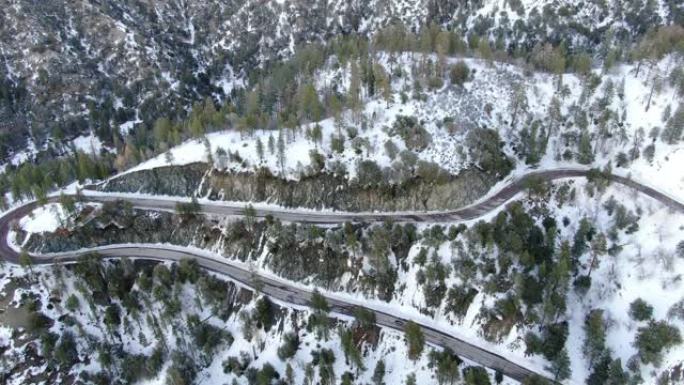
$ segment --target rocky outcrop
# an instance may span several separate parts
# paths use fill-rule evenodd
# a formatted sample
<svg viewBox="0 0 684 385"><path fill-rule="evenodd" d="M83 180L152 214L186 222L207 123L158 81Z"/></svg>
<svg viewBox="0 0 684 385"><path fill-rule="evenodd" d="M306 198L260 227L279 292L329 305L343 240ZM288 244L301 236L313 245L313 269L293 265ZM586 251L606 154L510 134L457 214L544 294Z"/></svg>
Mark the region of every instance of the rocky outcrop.
<svg viewBox="0 0 684 385"><path fill-rule="evenodd" d="M213 199L266 202L274 203L288 207L331 208L346 211L388 211L452 209L464 206L485 194L496 180L475 170L466 170L458 175L449 177L447 181L435 184L428 184L418 177L400 185L385 185L361 186L344 178L325 173L308 176L296 181L282 179L266 173L225 173L218 171L210 172L202 185L201 196L208 196Z"/></svg>
<svg viewBox="0 0 684 385"><path fill-rule="evenodd" d="M153 213L136 210L128 212L122 209L118 211L116 222L102 215L92 221L69 230L67 235L62 232L32 234L25 246L29 250L40 253L61 252L120 243L167 243L183 246L194 244L199 247L205 247L209 248L215 244L220 235L214 231L212 223L200 218L184 218L165 212Z"/></svg>
<svg viewBox="0 0 684 385"><path fill-rule="evenodd" d="M217 200L260 202L273 203L288 207L329 208L346 211L374 211L439 210L459 208L472 202L486 193L496 181L493 177L477 170L466 170L457 175L453 175L438 183L428 183L417 177L400 185L377 184L370 186L362 186L346 178L326 173L303 177L299 180L289 180L277 177L267 172L247 173L224 172L216 170L207 171L207 164L197 163L185 166L164 167L125 174L110 181L101 188L105 191L132 192L185 196L195 195Z"/></svg>
<svg viewBox="0 0 684 385"><path fill-rule="evenodd" d="M136 192L154 194L180 196L192 196L198 189L203 177L207 171L208 167L206 163L195 163L184 166L168 166L155 168L128 173L110 180L99 190L110 191L136 193Z"/></svg>

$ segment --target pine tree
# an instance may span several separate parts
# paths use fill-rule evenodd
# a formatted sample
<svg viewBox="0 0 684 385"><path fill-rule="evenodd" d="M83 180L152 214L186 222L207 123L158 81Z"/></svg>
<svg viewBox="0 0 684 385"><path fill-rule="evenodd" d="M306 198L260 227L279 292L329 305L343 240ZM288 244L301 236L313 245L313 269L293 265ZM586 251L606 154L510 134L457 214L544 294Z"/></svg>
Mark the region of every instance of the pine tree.
<svg viewBox="0 0 684 385"><path fill-rule="evenodd" d="M590 137L588 131L583 131L580 135L578 146L578 152L577 159L579 163L587 165L592 163L594 159L594 156Z"/></svg>
<svg viewBox="0 0 684 385"><path fill-rule="evenodd" d="M598 267L599 263L598 257L604 255L607 251L607 241L605 236L603 233L599 233L593 236L591 243L591 250L592 258L590 264L589 271L587 275L590 276L594 268Z"/></svg>
<svg viewBox="0 0 684 385"><path fill-rule="evenodd" d="M257 138L256 143L256 150L258 158L260 162L263 162L264 158L264 151L263 144L260 138Z"/></svg>
<svg viewBox="0 0 684 385"><path fill-rule="evenodd" d="M489 42L488 39L484 38L479 41L478 46L478 52L481 58L482 58L487 61L491 61L493 57L493 53Z"/></svg>
<svg viewBox="0 0 684 385"><path fill-rule="evenodd" d="M154 124L153 129L153 134L155 142L155 147L162 150L166 148L169 141L170 136L172 128L172 124L170 120L166 117L162 117L157 119Z"/></svg>
<svg viewBox="0 0 684 385"><path fill-rule="evenodd" d="M335 92L332 92L328 98L328 102L327 103L330 114L336 119L339 119L343 107L342 103L339 98Z"/></svg>
<svg viewBox="0 0 684 385"><path fill-rule="evenodd" d="M551 362L550 370L554 375L554 380L564 380L569 378L571 374L570 361L567 351L564 347L554 358Z"/></svg>
<svg viewBox="0 0 684 385"><path fill-rule="evenodd" d="M191 136L196 138L201 136L205 134L204 126L201 121L199 117L194 117L190 119L189 128Z"/></svg>
<svg viewBox="0 0 684 385"><path fill-rule="evenodd" d="M382 97L385 101L388 108L392 99L392 95L391 80L389 74L388 75L381 64L375 64L376 81L377 85L376 88L379 89Z"/></svg>
<svg viewBox="0 0 684 385"><path fill-rule="evenodd" d="M677 109L673 115L667 122L665 129L663 129L661 134L662 140L669 144L676 144L682 139L682 135L684 131L684 104L680 103Z"/></svg>
<svg viewBox="0 0 684 385"><path fill-rule="evenodd" d="M288 362L286 366L286 372L285 377L288 385L294 385L294 372L293 368L289 362Z"/></svg>
<svg viewBox="0 0 684 385"><path fill-rule="evenodd" d="M525 87L521 82L515 88L513 97L509 105L509 110L511 110L511 127L515 127L516 125L519 113L527 111L528 107L528 101Z"/></svg>
<svg viewBox="0 0 684 385"><path fill-rule="evenodd" d="M65 210L68 214L74 213L75 209L75 202L74 198L70 195L67 195L62 192L60 194L60 203Z"/></svg>
<svg viewBox="0 0 684 385"><path fill-rule="evenodd" d="M351 372L344 372L341 378L341 385L354 385L354 381L353 383L354 378Z"/></svg>
<svg viewBox="0 0 684 385"><path fill-rule="evenodd" d="M275 139L272 134L270 134L268 140L268 145L267 143L269 153L272 155L276 154L275 153Z"/></svg>
<svg viewBox="0 0 684 385"><path fill-rule="evenodd" d="M404 331L408 348L408 358L414 361L418 359L422 353L424 346L424 337L420 326L412 321L408 321L404 327Z"/></svg>
<svg viewBox="0 0 684 385"><path fill-rule="evenodd" d="M28 268L30 272L30 275L33 276L33 268L32 270L33 265L32 260L30 256L26 250L22 249L19 255L18 260L19 264L24 268Z"/></svg>
<svg viewBox="0 0 684 385"><path fill-rule="evenodd" d="M361 89L361 82L358 65L354 59L351 63L351 75L350 84L348 92L349 96L349 106L353 112L356 117L361 107L361 97L360 93Z"/></svg>
<svg viewBox="0 0 684 385"><path fill-rule="evenodd" d="M359 348L355 345L353 337L353 333L351 329L340 327L339 332L342 347L345 359L349 362L359 370L364 370L363 361Z"/></svg>
<svg viewBox="0 0 684 385"><path fill-rule="evenodd" d="M437 379L439 384L445 384L454 385L459 378L459 366L461 362L460 358L454 354L449 348L439 353L433 351L430 355L431 362L436 359L437 363ZM472 370L464 370L466 383L468 383L469 375Z"/></svg>
<svg viewBox="0 0 684 385"><path fill-rule="evenodd" d="M300 88L299 93L299 111L300 117L308 121L318 121L321 119L323 108L318 97L316 90L312 83L307 83Z"/></svg>
<svg viewBox="0 0 684 385"><path fill-rule="evenodd" d="M328 315L330 308L326 299L318 290L314 290L311 297L311 306L313 312L309 318L309 323L316 331L319 338L322 337L327 340L329 336L329 322Z"/></svg>
<svg viewBox="0 0 684 385"><path fill-rule="evenodd" d="M384 385L385 367L385 365L384 360L381 359L377 361L373 374L372 379L374 385Z"/></svg>
<svg viewBox="0 0 684 385"><path fill-rule="evenodd" d="M607 328L604 320L603 311L599 309L592 309L587 315L585 319L584 326L585 338L583 346L583 353L588 360L591 367L597 362L606 349L605 344Z"/></svg>
<svg viewBox="0 0 684 385"><path fill-rule="evenodd" d="M281 172L281 176L285 176L285 164L286 160L285 155L285 143L282 130L280 130L278 136L277 145L277 149L278 153L277 156L278 163L280 167Z"/></svg>
<svg viewBox="0 0 684 385"><path fill-rule="evenodd" d="M374 70L374 66L371 58L369 58L364 64L362 68L364 76L363 75L363 80L366 85L367 93L368 96L371 97L375 96L376 79Z"/></svg>
<svg viewBox="0 0 684 385"><path fill-rule="evenodd" d="M307 363L305 367L304 374L304 384L307 385L311 385L313 384L314 370L313 366L311 363Z"/></svg>

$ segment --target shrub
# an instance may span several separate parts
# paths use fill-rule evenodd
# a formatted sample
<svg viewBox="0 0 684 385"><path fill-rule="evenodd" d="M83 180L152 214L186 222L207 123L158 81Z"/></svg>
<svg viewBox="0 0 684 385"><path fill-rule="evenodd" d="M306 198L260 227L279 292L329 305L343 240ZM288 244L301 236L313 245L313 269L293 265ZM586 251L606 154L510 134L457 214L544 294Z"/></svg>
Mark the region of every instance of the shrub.
<svg viewBox="0 0 684 385"><path fill-rule="evenodd" d="M403 116L399 115L396 119L390 133L392 135L399 135L404 140L406 147L412 150L420 151L426 148L432 141L432 137L418 121L415 117L409 116Z"/></svg>
<svg viewBox="0 0 684 385"><path fill-rule="evenodd" d="M357 181L360 185L364 186L368 186L380 184L384 180L382 171L378 165L374 161L370 160L365 160L360 162L359 163L357 169Z"/></svg>
<svg viewBox="0 0 684 385"><path fill-rule="evenodd" d="M65 305L66 309L67 309L72 312L76 311L79 307L79 301L77 297L73 294L66 299Z"/></svg>
<svg viewBox="0 0 684 385"><path fill-rule="evenodd" d="M469 385L490 385L491 383L489 377L485 368L483 367L470 366L463 369L464 384Z"/></svg>
<svg viewBox="0 0 684 385"><path fill-rule="evenodd" d="M428 78L428 87L431 89L437 89L441 88L444 84L444 80L440 77L435 76Z"/></svg>
<svg viewBox="0 0 684 385"><path fill-rule="evenodd" d="M502 152L503 144L498 133L492 129L479 128L469 131L466 141L470 152L471 160L484 171L500 178L508 174L512 168L512 161Z"/></svg>
<svg viewBox="0 0 684 385"><path fill-rule="evenodd" d="M684 258L684 240L683 240L679 242L676 247L676 253L679 258Z"/></svg>
<svg viewBox="0 0 684 385"><path fill-rule="evenodd" d="M641 298L638 298L632 302L629 309L629 314L631 318L637 321L643 321L648 320L652 318L653 311L653 307Z"/></svg>
<svg viewBox="0 0 684 385"><path fill-rule="evenodd" d="M339 153L343 153L344 151L344 145L345 139L343 135L335 136L337 135L331 134L331 144L330 144L332 151Z"/></svg>
<svg viewBox="0 0 684 385"><path fill-rule="evenodd" d="M60 342L55 348L54 353L54 358L60 365L65 366L70 366L76 363L78 359L78 353L76 348L76 344L74 338L72 334L67 332L62 335Z"/></svg>
<svg viewBox="0 0 684 385"><path fill-rule="evenodd" d="M263 327L267 332L271 327L275 320L275 313L271 301L266 297L262 297L257 301L254 309L252 315L253 319L258 326Z"/></svg>
<svg viewBox="0 0 684 385"><path fill-rule="evenodd" d="M455 85L462 86L467 80L470 74L470 70L466 63L459 61L451 68L450 73L450 78L451 82Z"/></svg>
<svg viewBox="0 0 684 385"><path fill-rule="evenodd" d="M278 356L281 360L285 360L294 356L299 348L300 341L298 335L295 333L288 333L283 336L283 344L279 347L277 352Z"/></svg>
<svg viewBox="0 0 684 385"><path fill-rule="evenodd" d="M446 306L446 310L452 313L460 319L465 316L473 300L478 293L476 289L463 286L455 286L450 288L447 294Z"/></svg>
<svg viewBox="0 0 684 385"><path fill-rule="evenodd" d="M579 294L584 295L587 293L591 286L591 277L583 275L579 277L575 280L573 284L575 289Z"/></svg>
<svg viewBox="0 0 684 385"><path fill-rule="evenodd" d="M664 321L655 321L651 320L648 325L639 328L634 343L642 362L646 364L652 363L658 367L662 358L662 352L682 342L680 331L675 327Z"/></svg>

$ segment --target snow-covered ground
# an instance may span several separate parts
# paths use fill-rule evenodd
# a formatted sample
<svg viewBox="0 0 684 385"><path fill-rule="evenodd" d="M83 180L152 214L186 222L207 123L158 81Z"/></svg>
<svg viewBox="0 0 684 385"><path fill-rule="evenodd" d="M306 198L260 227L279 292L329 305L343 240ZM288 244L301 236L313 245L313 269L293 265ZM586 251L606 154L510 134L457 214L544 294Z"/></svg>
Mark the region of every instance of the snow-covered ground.
<svg viewBox="0 0 684 385"><path fill-rule="evenodd" d="M229 383L235 378L239 384L246 384L245 378L224 371L223 364L229 357L250 357L250 367L260 368L265 364L273 365L283 378L286 371L286 363L279 358L277 351L283 342L283 334L296 333L300 338L300 346L293 358L287 361L294 370L295 383L303 383L307 364L311 363L313 350L330 349L335 353L334 372L337 379L346 371L357 373L356 383L370 383L376 363L382 359L386 366L384 381L389 384L403 384L409 374L414 374L418 384L435 383L435 370L428 365L429 346L418 360L407 365L407 349L402 332L385 329L380 330L379 344L373 349L368 344L363 347L363 363L365 369L358 372L345 361L339 335L333 326L330 339L322 340L316 337L315 333L307 332L305 325L310 313L308 309L275 302L286 309L279 324L273 326L268 332L259 328L254 329L252 339L247 339L237 311L224 321L212 314L211 307L204 302L193 284L182 284L178 293L182 311L175 319L165 320L160 316L155 316L163 335L159 336L149 322L151 318L141 317L139 321L119 326L115 331L119 333L117 339L127 354L151 354L155 347L154 341L164 340L168 350L186 347L189 342L189 336L178 332L185 326L183 320L194 313L202 320L231 334L234 339L232 344L222 344L212 356L207 366L199 371L196 379L198 383ZM79 310L69 313L78 326L76 335L87 335L91 342L84 340L78 344L82 350L95 341L106 341L111 337L97 309L88 307L92 300L76 284L78 279L71 277L71 273L63 270L57 275L51 266L35 266L32 274L42 278L34 284L43 287L39 290L19 289L15 291L13 304L18 304L23 293L34 292L42 304L50 303L49 296L56 291L75 295L80 305ZM91 360L89 364L77 364L70 372L77 373L82 370L95 374L104 368L95 360ZM144 385L166 384L167 361L156 378L139 382ZM62 302L53 307L40 309L48 316L55 319L65 312ZM0 326L0 343L13 346L10 328ZM349 327L353 319L343 316L337 316L342 326ZM12 267L15 279L29 273L18 267ZM164 311L161 304L153 302L150 306L159 315ZM7 384L21 384L24 378L20 376L13 376ZM56 322L52 331L62 334L64 326ZM253 300L240 311L252 311L255 305ZM461 367L477 365L465 359ZM503 385L512 385L516 382L505 378ZM491 377L494 371L488 370ZM0 269L10 268L3 265Z"/></svg>
<svg viewBox="0 0 684 385"><path fill-rule="evenodd" d="M385 150L385 142L390 139L400 151L407 147L398 135L391 135L390 129L399 115L417 117L432 138L431 144L423 150L416 151L419 158L430 161L455 174L470 164L464 138L469 129L478 125L496 129L507 144L504 151L515 157L514 146L520 135L520 131L538 119L552 131L545 155L536 168L577 167L577 162L561 160L564 149L562 135L577 130L576 113L584 109L588 114L588 129L592 136L595 160L590 166L602 168L610 162L614 172L641 180L680 200L684 200L684 175L678 167L684 160L684 147L683 143L668 144L656 137L654 158L650 163L642 154L625 168L615 168L617 153L628 153L637 141L641 152L650 142L649 134L654 127L664 128L663 116L666 109L672 114L677 108L679 99L674 88L666 84L654 93L647 108L653 77L665 75L676 64L674 57L668 56L650 69L643 67L636 76L636 65L621 64L604 75L599 69L593 71L603 80L595 89L589 88L588 81L573 74L563 75L563 93L559 94L555 76L542 73L529 74L515 65L471 59L448 58L447 64L462 60L471 68L472 77L462 88L447 85L435 90L424 89L422 99L411 98L413 79L410 69L420 55L406 54L396 59L398 67L405 68L403 78L393 80L390 103L377 96L366 100L361 113L356 117L349 111L344 111L339 120L328 118L319 122L305 124L294 137L290 127L283 127L282 132L285 142L284 170L279 166L277 150L270 152L268 142L277 143L278 131L257 130L248 135L230 129L205 135L216 166L239 171L250 170L257 167L267 167L275 174L281 174L295 180L310 162L309 152L315 150L327 156L327 166L337 160L346 165L350 178L354 177L357 161L366 159L373 160L382 167L393 163ZM125 173L157 167L208 161L207 148L202 140L191 140L169 150L171 156L162 154L130 169ZM349 85L349 67L319 70L316 85L320 93L332 86L344 92ZM518 109L516 127L510 127L513 110L512 99L519 90L524 90L524 106ZM220 148L239 155L245 162L241 164L217 159L216 150ZM331 147L331 135L339 133L347 138L343 153L335 153ZM316 123L322 128L322 142L316 143L303 134ZM550 102L555 97L558 101L561 115L558 122L553 124L549 120ZM597 120L603 111L597 109L600 101L613 113L605 128ZM356 151L349 136L349 128L356 130L360 151ZM380 54L379 61L389 70L391 66L387 54ZM257 150L257 141L262 142L264 158L260 161ZM518 161L516 173L529 169L522 161ZM610 134L601 140L600 132ZM403 92L409 98L401 102Z"/></svg>
<svg viewBox="0 0 684 385"><path fill-rule="evenodd" d="M653 141L648 136L653 127L664 127L663 116L668 107L673 113L680 101L672 87L666 84L653 97L646 110L654 70L664 74L674 64L669 56L650 69L642 68L638 76L633 65L621 65L602 75L602 82L593 93L586 89L586 81L569 73L562 77L568 92L563 96L557 94L554 75L542 74L525 75L522 69L508 64L488 63L475 59L463 59L475 74L463 89L447 86L425 93L425 99L410 98L402 104L400 92L413 82L410 72L393 83L393 100L388 104L379 98L367 100L359 120L348 110L338 122L331 118L321 121L322 141L316 144L301 133L293 137L284 127L285 148L284 177L296 179L303 168L310 164L309 151L316 150L343 163L353 178L357 160L370 159L382 166L390 165L391 161L383 146L390 138L400 150L405 148L403 141L388 130L399 115L415 115L432 137L432 144L416 154L422 159L431 161L456 174L470 163L463 141L468 127L482 125L496 129L506 143L505 150L512 157L521 129L535 120L548 121L549 104L554 96L559 98L561 117L557 133L552 133L545 156L539 161L538 169L578 167L578 163L560 160L562 133L577 129L573 109L586 110L590 113L588 129L593 135L595 162L585 167L603 167L610 162L616 174L632 177L684 202L684 144L668 144L655 137L655 155L651 163L642 155L624 168L615 168L615 159L619 152L627 153L643 134L639 150ZM654 319L665 319L671 306L682 299L683 288L680 277L684 269L684 260L673 256L676 244L684 238L684 218L643 195L619 186L612 186L597 196L588 196L584 181L575 181L576 200L561 206L552 201L550 206L555 218L570 217L572 225L561 229L561 238L571 239L580 218L587 216L598 230L607 231L613 220L602 206L610 195L633 212L639 212L639 230L632 234L620 234L621 251L616 257L604 256L592 274L594 285L585 297L570 291L566 315L570 322L570 335L567 343L573 370L572 383L581 383L590 371L582 354L584 317L592 308L602 308L611 319L607 343L614 356L626 363L636 352L633 343L635 330L642 325L630 319L627 313L631 302L639 296L654 306ZM381 310L398 312L496 352L526 366L542 371L547 363L538 356L526 357L522 338L526 330L513 329L500 345L484 341L476 317L481 307L491 305L493 298L479 293L462 321L453 320L441 310L432 318L417 310L425 302L415 276L415 267L399 275L399 283L406 285L402 293L387 303L358 294L331 292L325 294ZM269 141L277 143L278 131L257 130L249 136L227 130L206 135L215 166L241 171L263 166L280 175L281 169L276 151L269 151ZM131 169L127 173L171 164L179 165L208 160L205 142L194 139L174 148ZM424 362L413 367L402 362L403 353L398 334L387 330L382 344L374 354L385 355L390 373L386 383L399 383L409 370L423 376ZM63 213L51 206L37 210L19 224L28 232L53 231L59 226ZM354 127L367 143L358 154L347 139L343 153L334 153L331 148L331 134L348 134L347 127ZM319 72L318 91L334 82L344 91L348 86L348 70L325 69ZM523 87L527 106L519 118L516 127L510 127L511 111L509 100L518 87ZM607 128L594 123L600 112L594 107L607 93L605 109L612 109L614 116ZM684 347L678 345L665 356L663 367L675 366L684 356ZM74 140L75 147L86 152L102 147L90 136ZM216 154L218 148L240 155L246 165L221 161ZM207 384L217 380L223 371L217 358L206 373ZM451 263L453 250L446 244L437 250L444 263ZM654 383L654 367L644 366L640 371L647 383ZM261 273L277 278L266 266L263 254L256 263ZM532 168L519 161L510 178L523 174ZM448 117L456 119L456 129L449 133L443 121ZM411 59L407 54L398 60L401 67L410 68ZM275 335L263 336L268 347L277 346ZM602 129L610 129L611 135L601 143L598 136ZM247 342L236 339L234 351L246 349ZM263 144L264 159L260 160L257 151L257 139ZM412 260L421 245L414 245L407 259ZM332 340L325 345L339 351L338 341ZM684 323L680 320L669 320L683 331ZM267 363L274 350L259 357ZM446 285L457 283L456 277L450 277ZM19 162L28 158L27 154L16 157ZM613 85L612 93L607 91L609 80ZM497 211L487 214L485 219L495 216ZM133 352L142 348L129 345ZM310 289L311 285L292 283ZM302 131L312 127L313 123L303 127ZM385 57L380 63L389 66ZM581 261L586 265L588 256Z"/></svg>
<svg viewBox="0 0 684 385"><path fill-rule="evenodd" d="M53 232L62 225L64 220L67 217L61 204L52 203L37 208L28 216L22 218L19 222L20 227L25 231L29 233Z"/></svg>
<svg viewBox="0 0 684 385"><path fill-rule="evenodd" d="M585 378L588 374L587 362L582 358L582 348L584 344L583 319L591 309L603 309L609 324L606 345L610 348L614 356L626 364L637 351L633 345L636 329L646 323L633 321L628 314L630 303L639 297L654 307L653 318L657 320L667 320L684 332L684 320L669 317L667 313L672 305L684 299L684 283L680 280L684 269L684 259L677 257L675 249L679 241L684 241L684 216L665 207L653 199L635 193L629 189L618 185L611 186L600 197L590 197L583 188L583 183L577 183L577 198L575 203L556 210L558 216L573 218L588 217L600 231L605 231L613 225L615 219L602 207L609 198L613 197L628 209L636 213L640 212L639 229L636 233L622 235L618 243L624 247L617 256L604 255L591 275L593 284L589 292L583 297L571 291L568 302L568 309L570 332L568 347L572 360L573 378ZM669 368L681 363L684 356L684 345L677 345L664 356L661 368ZM655 383L653 365L646 365L640 370L646 383ZM562 230L564 236L570 236L576 229L574 225ZM584 261L585 266L589 265L588 256Z"/></svg>

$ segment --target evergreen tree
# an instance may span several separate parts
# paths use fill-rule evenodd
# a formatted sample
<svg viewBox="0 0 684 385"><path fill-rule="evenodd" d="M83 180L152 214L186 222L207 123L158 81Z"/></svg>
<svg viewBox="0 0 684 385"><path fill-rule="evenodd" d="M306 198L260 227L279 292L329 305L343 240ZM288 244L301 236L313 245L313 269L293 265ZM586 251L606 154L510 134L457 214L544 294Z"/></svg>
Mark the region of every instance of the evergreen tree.
<svg viewBox="0 0 684 385"><path fill-rule="evenodd" d="M283 337L283 344L279 347L277 352L278 356L281 360L285 360L294 357L294 356L299 348L300 343L299 336L295 333L286 333Z"/></svg>
<svg viewBox="0 0 684 385"><path fill-rule="evenodd" d="M604 353L606 349L605 344L607 328L604 319L602 310L598 309L594 309L587 314L584 324L584 328L585 338L583 348L583 353L588 360L590 367L594 365Z"/></svg>
<svg viewBox="0 0 684 385"><path fill-rule="evenodd" d="M75 200L71 195L67 195L62 192L60 194L60 203L65 210L68 214L73 214L75 211Z"/></svg>
<svg viewBox="0 0 684 385"><path fill-rule="evenodd" d="M639 328L633 345L638 349L639 356L644 364L648 364L652 363L658 367L662 359L662 353L675 345L681 344L682 340L680 332L676 327L671 325L664 321L655 321L651 320L648 325Z"/></svg>
<svg viewBox="0 0 684 385"><path fill-rule="evenodd" d="M33 276L33 272L32 267L33 265L32 260L29 254L26 250L22 249L20 252L18 259L19 264L24 268L28 268L30 272L31 276Z"/></svg>
<svg viewBox="0 0 684 385"><path fill-rule="evenodd" d="M594 268L598 267L599 263L598 257L604 255L607 251L607 241L605 236L603 233L599 233L594 235L591 242L591 252L592 258L590 264L589 271L587 275L590 276Z"/></svg>
<svg viewBox="0 0 684 385"><path fill-rule="evenodd" d="M358 112L362 106L361 103L361 82L358 65L354 59L351 63L351 78L348 92L349 108L353 111L355 116L359 113Z"/></svg>
<svg viewBox="0 0 684 385"><path fill-rule="evenodd" d="M638 298L631 303L630 302L629 314L632 319L636 321L645 321L651 319L653 314L653 307L641 298Z"/></svg>
<svg viewBox="0 0 684 385"><path fill-rule="evenodd" d="M590 164L594 161L594 156L590 137L588 131L582 131L579 138L578 147L578 152L577 159L579 163L584 164Z"/></svg>
<svg viewBox="0 0 684 385"><path fill-rule="evenodd" d="M437 371L436 369L437 380L440 385L454 385L459 378L459 367L462 361L459 357L454 354L451 350L447 348L441 352L433 351L430 354L430 360L433 365L436 362ZM466 383L468 376L466 373Z"/></svg>
<svg viewBox="0 0 684 385"><path fill-rule="evenodd" d="M381 359L377 361L373 374L372 379L374 385L384 385L385 367L385 365L384 360Z"/></svg>
<svg viewBox="0 0 684 385"><path fill-rule="evenodd" d="M154 124L153 129L153 134L155 143L155 147L158 149L165 150L169 141L171 135L172 125L171 121L167 117L163 117L157 119Z"/></svg>
<svg viewBox="0 0 684 385"><path fill-rule="evenodd" d="M412 321L408 321L404 327L404 331L408 349L408 358L414 361L417 360L420 356L424 348L424 337L420 326Z"/></svg>
<svg viewBox="0 0 684 385"><path fill-rule="evenodd" d="M311 131L311 140L314 142L316 149L318 145L322 140L322 128L317 122L313 127Z"/></svg>
<svg viewBox="0 0 684 385"><path fill-rule="evenodd" d="M309 121L320 121L323 112L323 108L318 97L316 90L312 83L307 83L300 88L298 97L299 101L299 117Z"/></svg>
<svg viewBox="0 0 684 385"><path fill-rule="evenodd" d="M470 70L466 63L462 61L459 61L452 67L449 73L450 77L451 83L458 86L462 86L467 80L470 74Z"/></svg>
<svg viewBox="0 0 684 385"><path fill-rule="evenodd" d="M316 330L317 335L319 338L323 337L326 341L329 336L329 322L328 315L330 308L326 299L318 290L314 290L311 297L312 314L309 318L309 325Z"/></svg>
<svg viewBox="0 0 684 385"><path fill-rule="evenodd" d="M661 136L664 141L669 144L676 144L682 139L682 135L684 131L684 104L680 103L677 109L672 117L668 121L666 125L665 129L662 130Z"/></svg>
<svg viewBox="0 0 684 385"><path fill-rule="evenodd" d="M268 140L268 150L271 155L274 155L275 153L276 144L275 143L275 139L272 134L270 134Z"/></svg>
<svg viewBox="0 0 684 385"><path fill-rule="evenodd" d="M281 174L283 177L285 174L285 164L286 160L285 155L285 141L283 135L282 130L279 130L277 145L277 158L279 166L280 166Z"/></svg>
<svg viewBox="0 0 684 385"><path fill-rule="evenodd" d="M363 361L360 350L359 349L354 342L352 330L344 327L340 327L339 332L341 343L342 349L345 356L345 359L358 369L360 370L364 370Z"/></svg>
<svg viewBox="0 0 684 385"><path fill-rule="evenodd" d="M263 162L264 158L264 149L263 144L260 138L257 138L256 143L256 150L258 158L260 162Z"/></svg>
<svg viewBox="0 0 684 385"><path fill-rule="evenodd" d="M571 374L570 361L568 354L566 349L564 347L554 358L551 362L551 366L549 369L554 375L554 380L564 380L569 378Z"/></svg>
<svg viewBox="0 0 684 385"><path fill-rule="evenodd" d="M341 379L341 385L354 385L354 378L352 374L353 373L348 372L344 372Z"/></svg>

